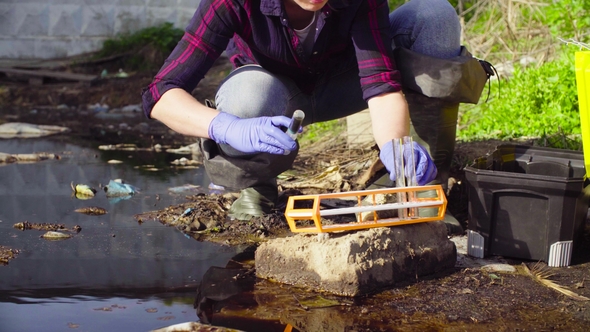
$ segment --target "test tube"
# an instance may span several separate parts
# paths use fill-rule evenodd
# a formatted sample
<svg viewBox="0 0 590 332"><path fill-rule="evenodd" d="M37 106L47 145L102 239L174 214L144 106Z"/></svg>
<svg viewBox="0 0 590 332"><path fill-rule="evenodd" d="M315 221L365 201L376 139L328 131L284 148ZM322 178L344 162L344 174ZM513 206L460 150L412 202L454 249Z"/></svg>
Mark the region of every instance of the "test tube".
<svg viewBox="0 0 590 332"><path fill-rule="evenodd" d="M394 138L392 142L394 163L395 167L396 183L396 187L400 188L406 186L404 170L405 166L404 157L404 149L403 140L399 138ZM397 202L402 204L407 202L407 196L402 192L397 192ZM401 219L408 219L407 210L404 208L400 208L398 211L398 217Z"/></svg>
<svg viewBox="0 0 590 332"><path fill-rule="evenodd" d="M301 110L296 110L293 114L290 125L287 129L286 133L294 140L298 137L299 129L301 126L305 116L304 112ZM291 152L289 150L285 150L283 155L287 155Z"/></svg>
<svg viewBox="0 0 590 332"><path fill-rule="evenodd" d="M406 186L417 186L416 172L415 161L415 156L413 146L413 140L411 136L405 136L402 138L404 149L405 154L406 152L406 158L404 158L406 164L404 169ZM407 192L407 201L410 202L416 201L415 192ZM417 208L408 208L408 216L413 217L417 216Z"/></svg>
<svg viewBox="0 0 590 332"><path fill-rule="evenodd" d="M413 139L409 136L403 136L405 137L393 139L393 153L396 176L396 187L416 186L417 184L415 170L415 165L413 143ZM401 219L405 219L416 216L416 212L415 208L402 208L398 210L398 217ZM415 200L414 194L412 193L399 192L397 195L398 203L407 203Z"/></svg>
<svg viewBox="0 0 590 332"><path fill-rule="evenodd" d="M291 122L288 128L286 133L293 139L296 139L299 132L299 128L300 128L303 122L305 115L303 111L301 110L296 110L293 114Z"/></svg>

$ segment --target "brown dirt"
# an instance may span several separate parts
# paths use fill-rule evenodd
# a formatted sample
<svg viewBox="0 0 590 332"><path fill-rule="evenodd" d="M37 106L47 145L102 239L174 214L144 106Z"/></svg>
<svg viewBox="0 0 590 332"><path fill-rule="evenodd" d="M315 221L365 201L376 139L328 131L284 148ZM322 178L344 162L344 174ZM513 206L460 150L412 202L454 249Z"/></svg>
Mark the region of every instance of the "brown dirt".
<svg viewBox="0 0 590 332"><path fill-rule="evenodd" d="M9 261L17 257L20 251L6 247L0 245L0 265L6 265L10 262Z"/></svg>
<svg viewBox="0 0 590 332"><path fill-rule="evenodd" d="M316 309L316 313L352 324L358 331L373 330L397 330L396 326L403 326L407 330L520 330L552 330L585 331L590 330L590 301L576 301L542 285L523 272L498 274L499 279L480 269L457 268L443 275L420 280L366 298L356 299L354 307L345 305L334 308ZM111 109L141 103L140 92L150 81L153 74L135 74L125 79L107 79L89 87L75 83L53 82L39 86L31 86L13 77L0 77L0 123L14 121L67 126L73 130L69 135L75 139L111 144L135 142L139 145L149 146L156 144L180 146L193 143L192 139L175 134L156 121L147 121L141 113L125 120L128 125L126 130L121 130L119 121L96 121L86 106L98 103L108 104ZM274 214L247 222L231 221L226 216L227 209L236 197L232 194L188 196L186 203L136 216L138 222L160 221L197 239L229 244L256 243L272 237L289 235L289 231L283 213L286 199L289 195L305 193L294 189L282 191L280 201ZM457 144L452 174L458 181L449 194L449 209L465 226L468 218L467 199L462 168L470 161L491 151L497 144L506 142L485 141ZM590 232L587 230L579 256L571 267L553 269L553 280L581 295L590 297L590 288L585 285L590 275ZM338 154L307 155L303 150L295 163L295 177L325 169ZM219 63L209 74L194 94L198 100L212 98L217 84L229 70L228 63ZM332 190L357 189L363 187L356 182L363 173L343 172L343 179ZM347 156L370 161L376 159L376 151L365 150L347 152ZM6 263L18 254L9 248L0 247L0 263ZM269 288L273 296L282 291L264 281L258 281L258 290ZM84 72L100 72L100 66L92 69L84 68ZM181 216L187 208L195 209L185 216ZM219 315L235 315L229 309ZM74 66L61 69L76 71ZM509 261L519 266L519 261ZM295 313L302 308L292 308ZM257 294L258 303L262 294Z"/></svg>

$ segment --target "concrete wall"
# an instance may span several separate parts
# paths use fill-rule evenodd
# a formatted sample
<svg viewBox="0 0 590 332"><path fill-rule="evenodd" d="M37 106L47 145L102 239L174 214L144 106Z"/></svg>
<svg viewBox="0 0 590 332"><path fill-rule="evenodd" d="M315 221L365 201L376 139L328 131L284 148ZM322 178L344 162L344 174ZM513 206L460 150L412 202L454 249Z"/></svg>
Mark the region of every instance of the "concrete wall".
<svg viewBox="0 0 590 332"><path fill-rule="evenodd" d="M40 58L44 59L64 57L94 51L100 49L104 40L122 33L133 32L143 28L171 21L176 27L184 29L201 0L0 0L0 58Z"/></svg>

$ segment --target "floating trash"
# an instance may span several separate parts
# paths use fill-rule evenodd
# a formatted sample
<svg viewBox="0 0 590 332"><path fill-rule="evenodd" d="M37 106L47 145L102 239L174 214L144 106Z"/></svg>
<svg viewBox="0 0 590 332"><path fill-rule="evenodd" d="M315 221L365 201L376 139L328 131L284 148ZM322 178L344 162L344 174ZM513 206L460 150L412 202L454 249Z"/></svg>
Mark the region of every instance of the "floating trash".
<svg viewBox="0 0 590 332"><path fill-rule="evenodd" d="M86 106L88 107L86 108L90 111L97 113L102 112L106 112L109 110L109 106L107 104L103 104L97 103L95 104Z"/></svg>
<svg viewBox="0 0 590 332"><path fill-rule="evenodd" d="M225 192L225 187L218 185L217 185L212 182L211 182L208 187L208 188L212 194L221 194L224 190Z"/></svg>
<svg viewBox="0 0 590 332"><path fill-rule="evenodd" d="M95 196L96 192L96 190L87 185L83 184L76 184L75 187L72 181L71 183L71 187L73 191L76 198L84 200L85 199L89 199Z"/></svg>
<svg viewBox="0 0 590 332"><path fill-rule="evenodd" d="M106 162L109 164L120 164L124 162L120 160L115 160L113 159Z"/></svg>
<svg viewBox="0 0 590 332"><path fill-rule="evenodd" d="M182 158L172 161L171 164L181 166L197 166L203 164L199 161L190 159L183 157Z"/></svg>
<svg viewBox="0 0 590 332"><path fill-rule="evenodd" d="M143 165L139 166L134 166L134 169L140 169L146 171L161 171L161 169L156 167L154 166L156 165Z"/></svg>
<svg viewBox="0 0 590 332"><path fill-rule="evenodd" d="M174 187L169 188L168 191L175 194L200 193L200 189L201 187L197 185L188 184L180 186Z"/></svg>
<svg viewBox="0 0 590 332"><path fill-rule="evenodd" d="M195 143L177 148L170 148L165 151L169 153L179 154L196 155L200 155L200 152L199 143Z"/></svg>
<svg viewBox="0 0 590 332"><path fill-rule="evenodd" d="M0 125L0 138L10 139L11 138L33 138L40 137L57 134L69 132L70 130L69 128L51 125L40 125L25 123L15 122L13 123L5 123Z"/></svg>
<svg viewBox="0 0 590 332"><path fill-rule="evenodd" d="M42 161L52 159L56 159L56 160L60 159L60 156L55 154L49 153L42 153L20 154L12 154L4 153L0 152L0 163L19 163L17 162L25 163L29 163Z"/></svg>
<svg viewBox="0 0 590 332"><path fill-rule="evenodd" d="M108 213L106 209L99 207L82 207L84 208L79 208L73 211L80 213L90 215L103 215Z"/></svg>
<svg viewBox="0 0 590 332"><path fill-rule="evenodd" d="M135 144L129 143L120 143L122 144L101 145L97 148L100 150L113 151L154 151L158 152L165 148L169 148L170 147L164 146L159 145L161 144L156 144L150 147L139 147Z"/></svg>
<svg viewBox="0 0 590 332"><path fill-rule="evenodd" d="M98 146L99 150L116 151L136 151L140 149L134 144L117 144L115 145L102 145Z"/></svg>
<svg viewBox="0 0 590 332"><path fill-rule="evenodd" d="M120 179L115 180L110 180L108 185L104 188L107 197L111 197L130 196L135 194L138 190L137 188L131 185L123 183Z"/></svg>
<svg viewBox="0 0 590 332"><path fill-rule="evenodd" d="M72 237L70 234L68 234L60 232L53 231L49 231L44 234L40 237L49 240L64 240L69 238Z"/></svg>

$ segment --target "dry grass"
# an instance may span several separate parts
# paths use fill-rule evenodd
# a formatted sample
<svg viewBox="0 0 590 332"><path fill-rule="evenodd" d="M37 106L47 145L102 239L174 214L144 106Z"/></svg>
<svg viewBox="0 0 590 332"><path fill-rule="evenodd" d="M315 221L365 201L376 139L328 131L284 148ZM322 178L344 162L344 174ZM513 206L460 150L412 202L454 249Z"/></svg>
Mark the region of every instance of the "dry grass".
<svg viewBox="0 0 590 332"><path fill-rule="evenodd" d="M522 263L522 266L526 274L533 278L533 279L541 284L558 292L570 298L580 301L586 301L590 300L589 298L579 295L573 292L566 287L558 284L554 281L550 279L554 275L549 268L539 263L535 264L530 270L526 264Z"/></svg>
<svg viewBox="0 0 590 332"><path fill-rule="evenodd" d="M482 0L465 10L460 0L457 10L460 15L463 33L462 42L476 57L485 59L495 64L519 62L526 57L531 57L539 65L551 59L555 52L555 48L560 42L552 37L548 28L541 23L539 19L544 15L542 9L547 3L535 1L517 0Z"/></svg>

